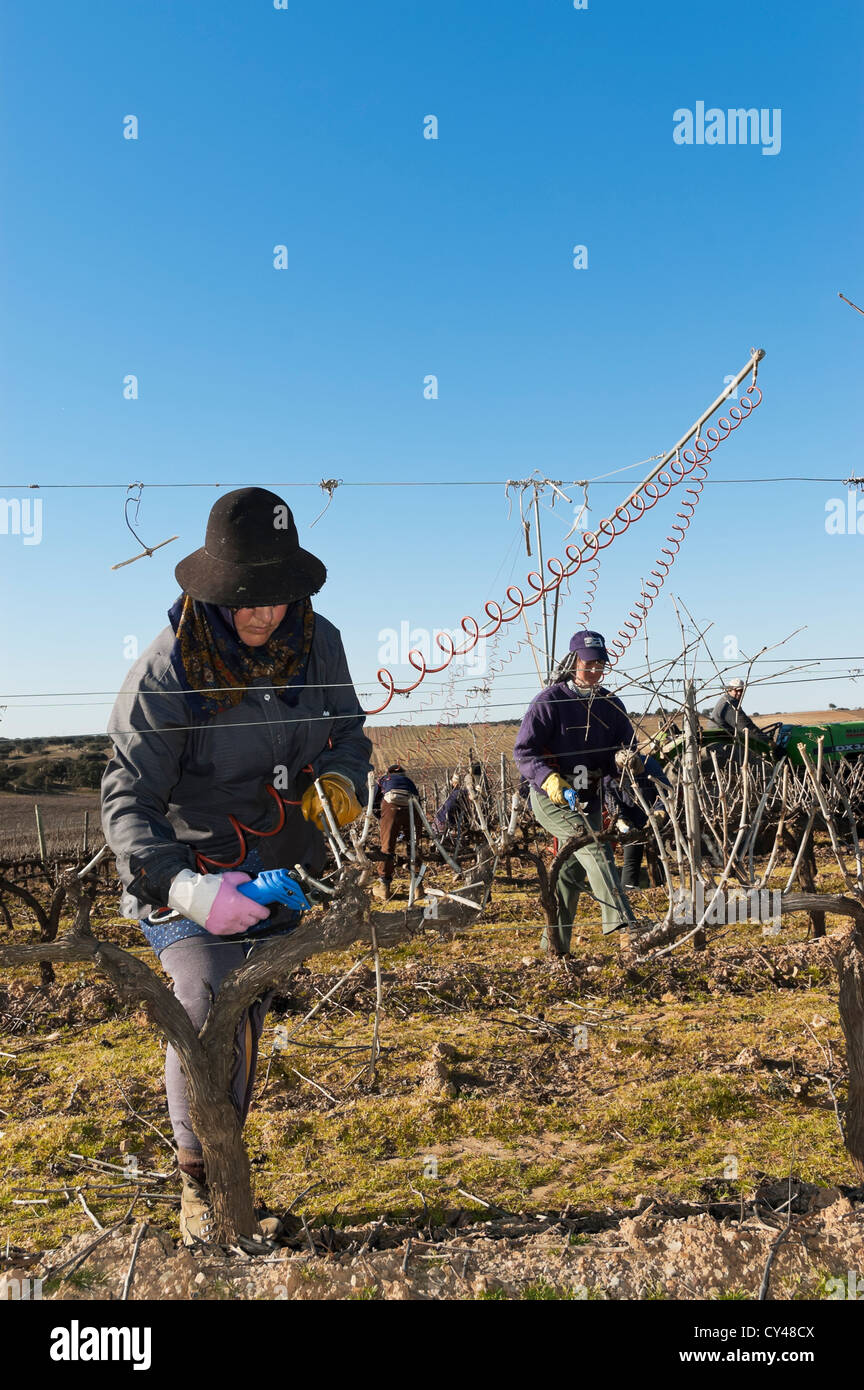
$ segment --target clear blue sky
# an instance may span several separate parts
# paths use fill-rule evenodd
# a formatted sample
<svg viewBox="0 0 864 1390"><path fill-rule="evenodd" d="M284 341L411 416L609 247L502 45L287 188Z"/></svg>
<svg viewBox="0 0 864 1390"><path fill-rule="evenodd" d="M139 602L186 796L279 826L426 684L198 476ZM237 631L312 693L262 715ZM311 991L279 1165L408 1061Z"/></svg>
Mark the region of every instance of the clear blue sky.
<svg viewBox="0 0 864 1390"><path fill-rule="evenodd" d="M593 0L580 12L568 1L300 3L276 11L271 0L7 3L0 18L2 154L0 499L42 496L42 542L0 533L0 730L10 736L104 729L111 701L125 674L124 639L153 640L177 591L173 565L201 543L215 489L144 490L138 529L148 544L181 535L157 555L112 573L138 547L123 525L123 490L49 490L53 483L269 483L293 505L304 543L323 557L331 576L316 605L342 629L355 679L371 705L382 629L451 627L531 569L499 487L342 489L312 531L322 494L293 485L337 476L347 482L596 477L668 448L759 344L764 405L717 453L707 488L667 587L706 625L718 660L728 633L748 652L806 627L778 656L836 658L809 677L864 667L860 581L864 535L826 535L825 503L846 490L830 483L729 486L734 478L861 473L859 399L864 321L836 292L864 302L860 205L862 7L849 3ZM611 636L622 623L671 519L673 495L605 553L592 623ZM673 111L705 107L782 110L782 148L674 143ZM836 676L752 693L748 708L762 711L864 703L864 685ZM518 714L539 686L524 649L484 699L491 717ZM672 605L659 598L648 629L653 654L668 657L679 641ZM620 500L635 472L589 493L594 523ZM545 545L555 554L573 516L544 513ZM582 598L578 582L561 622L571 632ZM574 244L588 246L588 269L572 268ZM126 374L138 376L139 399L123 399ZM423 399L426 375L439 377L439 399ZM139 139L123 139L125 116L138 116ZM288 246L288 269L273 269L275 245ZM439 119L438 141L422 138L427 115Z"/></svg>

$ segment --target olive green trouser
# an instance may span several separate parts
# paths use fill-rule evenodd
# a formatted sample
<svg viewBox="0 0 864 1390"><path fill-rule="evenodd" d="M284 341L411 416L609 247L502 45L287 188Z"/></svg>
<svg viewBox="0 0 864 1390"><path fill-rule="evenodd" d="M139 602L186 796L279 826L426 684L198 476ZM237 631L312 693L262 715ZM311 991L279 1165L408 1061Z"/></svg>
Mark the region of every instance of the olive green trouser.
<svg viewBox="0 0 864 1390"><path fill-rule="evenodd" d="M603 934L609 934L634 920L629 901L621 888L612 854L608 844L591 842L574 853L562 868L557 883L558 913L557 940L560 952L568 952L580 894L587 886L601 908ZM571 837L586 830L586 821L596 832L602 828L602 816L599 802L585 816L572 810L566 805L558 806L545 795L532 788L530 798L532 811L537 822L550 834L558 838L559 848ZM543 930L542 941L543 950L550 951L548 928Z"/></svg>

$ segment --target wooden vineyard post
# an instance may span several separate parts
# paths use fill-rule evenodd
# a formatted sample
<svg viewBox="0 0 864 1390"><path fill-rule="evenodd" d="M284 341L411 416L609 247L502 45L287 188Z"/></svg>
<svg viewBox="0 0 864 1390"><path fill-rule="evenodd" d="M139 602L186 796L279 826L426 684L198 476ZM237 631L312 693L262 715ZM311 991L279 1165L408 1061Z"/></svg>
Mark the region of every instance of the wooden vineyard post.
<svg viewBox="0 0 864 1390"><path fill-rule="evenodd" d="M43 827L40 810L38 804L34 802L36 829L39 853L40 859L43 865L46 865L47 854Z"/></svg>
<svg viewBox="0 0 864 1390"><path fill-rule="evenodd" d="M690 874L691 904L702 900L697 897L697 886L702 884L702 857L701 822L696 781L698 774L698 721L694 683L691 679L687 684L685 694L685 744L682 773L682 781ZM693 937L693 949L705 949L706 941L704 931L699 930Z"/></svg>

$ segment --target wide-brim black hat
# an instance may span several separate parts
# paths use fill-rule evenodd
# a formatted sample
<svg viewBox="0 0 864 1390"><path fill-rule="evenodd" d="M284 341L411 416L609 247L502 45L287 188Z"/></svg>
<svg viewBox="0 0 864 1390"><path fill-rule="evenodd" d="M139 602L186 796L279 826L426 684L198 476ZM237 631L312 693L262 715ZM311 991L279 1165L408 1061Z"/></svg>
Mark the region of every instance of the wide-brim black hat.
<svg viewBox="0 0 864 1390"><path fill-rule="evenodd" d="M318 592L326 581L327 569L318 558L301 547L291 510L281 498L265 489L250 486L227 493L216 502L210 512L204 546L178 562L174 574L182 589L197 601L232 607L265 607L294 602Z"/></svg>

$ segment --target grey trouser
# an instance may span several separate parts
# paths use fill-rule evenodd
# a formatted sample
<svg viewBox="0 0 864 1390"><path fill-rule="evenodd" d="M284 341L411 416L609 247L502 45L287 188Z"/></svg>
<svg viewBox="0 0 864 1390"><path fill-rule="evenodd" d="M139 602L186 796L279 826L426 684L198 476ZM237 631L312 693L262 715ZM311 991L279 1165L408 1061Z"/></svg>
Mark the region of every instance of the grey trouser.
<svg viewBox="0 0 864 1390"><path fill-rule="evenodd" d="M216 938L188 937L162 950L160 961L173 980L175 996L185 1009L196 1029L201 1030L213 999L227 975L245 961L254 943L222 943ZM235 1040L232 1080L232 1098L242 1124L248 1113L254 1084L258 1044L265 1016L272 996L272 991L266 997L255 1002L241 1020ZM170 1045L166 1052L165 1078L168 1106L175 1141L178 1147L200 1153L203 1147L191 1127L186 1080L176 1052Z"/></svg>
<svg viewBox="0 0 864 1390"><path fill-rule="evenodd" d="M628 899L621 888L611 851L607 842L599 844L593 842L575 852L562 868L557 883L558 909L558 937L561 950L569 952L572 926L575 919L580 894L587 885L601 908L603 934L612 933L634 919ZM586 821L596 832L602 828L602 815L599 803L593 804L586 817L571 810L568 805L558 806L543 793L532 788L530 798L532 811L539 824L558 840L559 849L571 836L586 832ZM548 932L544 930L542 943L545 950L549 950Z"/></svg>

